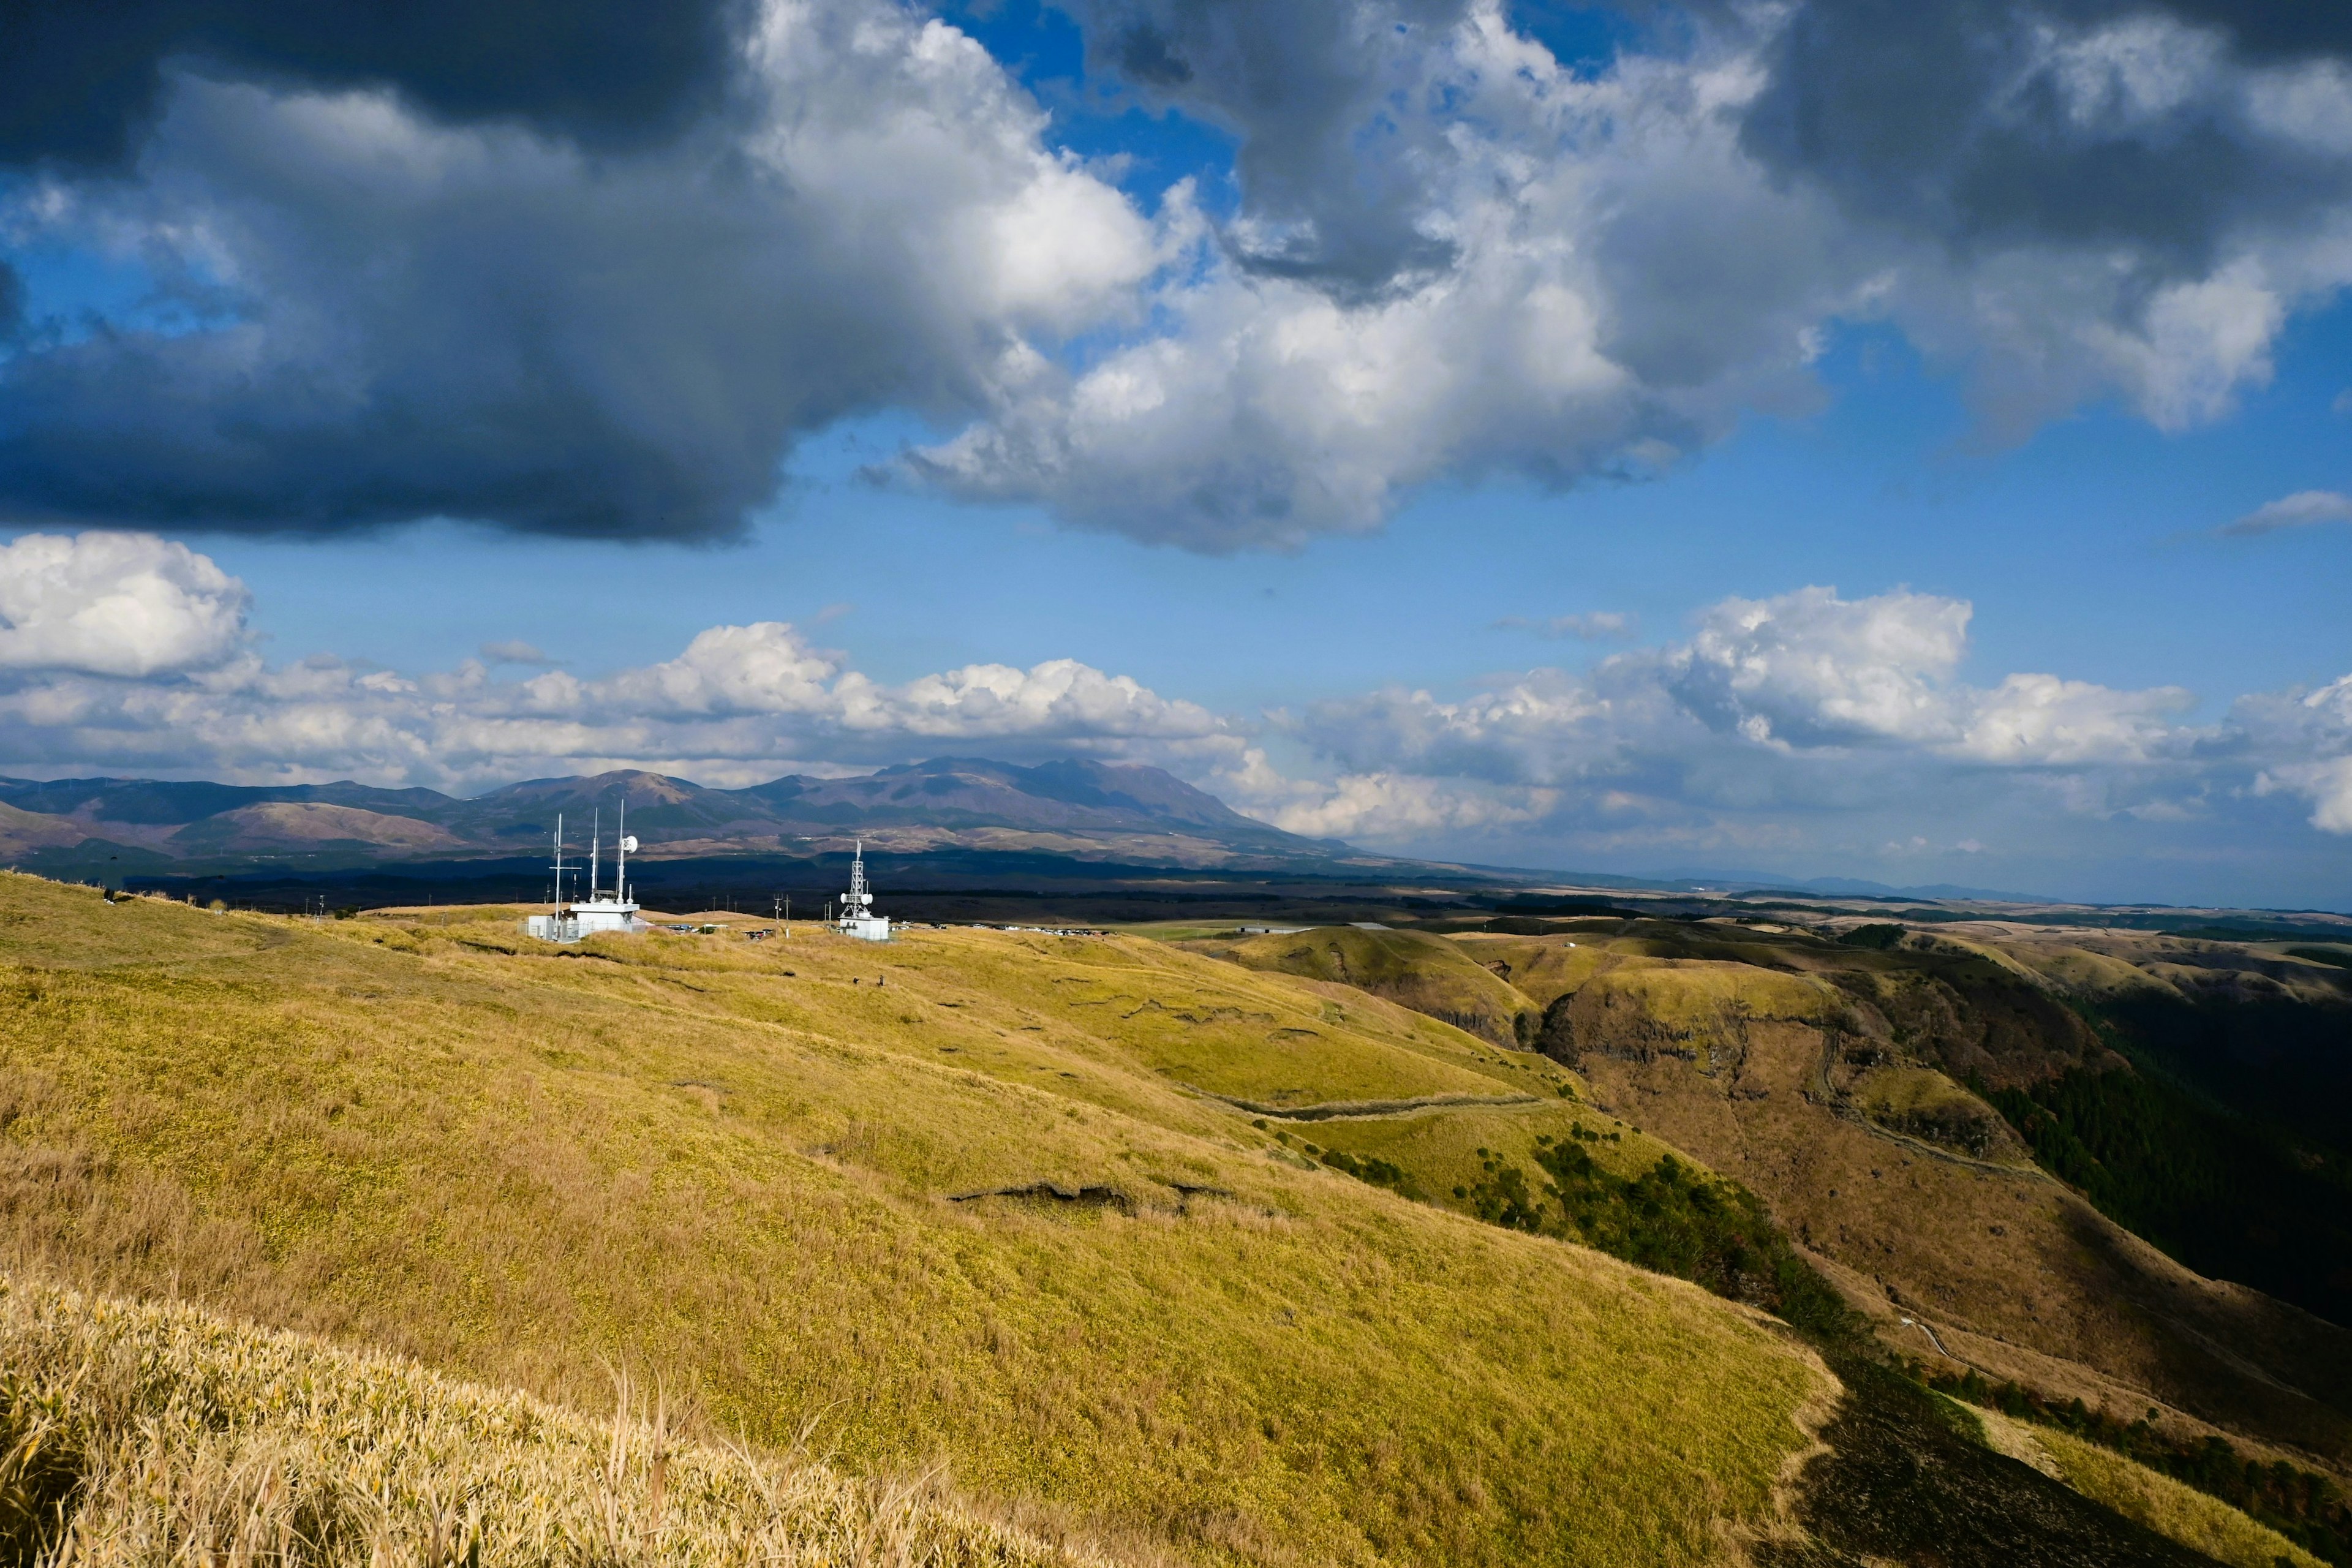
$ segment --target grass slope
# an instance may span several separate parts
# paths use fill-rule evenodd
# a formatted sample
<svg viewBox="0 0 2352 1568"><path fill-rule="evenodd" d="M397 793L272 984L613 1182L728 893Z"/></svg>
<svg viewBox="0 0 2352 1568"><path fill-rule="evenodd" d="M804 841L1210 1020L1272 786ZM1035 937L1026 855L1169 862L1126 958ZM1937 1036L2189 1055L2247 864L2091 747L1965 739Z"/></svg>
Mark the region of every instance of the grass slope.
<svg viewBox="0 0 2352 1568"><path fill-rule="evenodd" d="M1992 1412L1977 1412L1990 1435L2000 1428L1997 1445L2028 1461L2040 1457L2047 1471L2091 1499L2231 1568L2322 1568L2323 1560L2221 1501L2116 1453L2064 1432L2028 1426Z"/></svg>
<svg viewBox="0 0 2352 1568"><path fill-rule="evenodd" d="M1730 1530L1759 1521L1831 1380L1778 1330L1693 1288L1552 1240L1507 1233L1316 1167L1216 1095L1307 1110L1369 1101L1560 1099L1561 1069L1363 997L1129 940L920 931L885 950L809 936L789 945L661 936L525 951L507 927L229 917L0 877L0 1242L8 1260L121 1289L162 1289L586 1404L603 1396L604 1357L653 1366L755 1443L785 1444L811 1421L853 1470L944 1464L967 1491L1208 1561L1693 1563L1719 1558Z"/></svg>
<svg viewBox="0 0 2352 1568"><path fill-rule="evenodd" d="M936 1563L941 1568L1075 1568L1108 1561L980 1516L921 1481L856 1482L807 1461L780 1463L677 1437L668 1403L620 1386L621 1405L601 1421L518 1394L461 1384L394 1357L341 1351L299 1336L257 1331L185 1305L136 1304L0 1279L0 1548L10 1560L110 1568L163 1562L343 1565L645 1562L690 1565L792 1562Z"/></svg>

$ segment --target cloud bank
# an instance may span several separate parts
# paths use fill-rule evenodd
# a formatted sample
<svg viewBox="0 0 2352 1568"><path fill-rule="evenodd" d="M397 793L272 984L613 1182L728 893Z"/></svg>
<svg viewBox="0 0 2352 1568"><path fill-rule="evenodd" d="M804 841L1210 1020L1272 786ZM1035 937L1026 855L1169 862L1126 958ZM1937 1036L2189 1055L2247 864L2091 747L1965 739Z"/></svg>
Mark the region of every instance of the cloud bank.
<svg viewBox="0 0 2352 1568"><path fill-rule="evenodd" d="M149 535L29 535L0 553L0 749L15 770L144 772L252 782L311 782L345 778L465 790L530 776L624 764L658 766L716 784L763 781L800 763L856 768L982 745L996 755L1129 754L1173 763L1238 756L1242 746L1228 720L1070 658L1033 666L972 665L893 685L875 681L785 622L709 627L671 660L592 677L551 668L520 679L499 679L483 658L414 677L323 655L272 666L249 646L244 628L250 595L206 557ZM483 652L498 665L545 664L525 645L494 644Z"/></svg>
<svg viewBox="0 0 2352 1568"><path fill-rule="evenodd" d="M2352 45L2324 8L1990 0L1924 8L1843 0L1660 12L1611 60L1563 63L1492 0L1073 0L1095 74L1144 104L1222 126L1236 142L1232 211L1212 221L1189 184L1131 193L1055 147L1049 116L1004 67L953 26L888 0L408 7L399 28L343 10L248 0L195 8L143 0L93 20L49 7L0 69L0 247L68 247L142 269L152 297L95 328L48 309L0 269L0 507L33 522L331 531L444 514L540 532L655 539L723 539L771 501L795 442L848 416L904 409L952 431L891 470L965 499L1036 504L1068 522L1206 551L1277 546L1374 527L1423 483L1509 474L1553 484L1660 471L1756 411L1803 409L1822 395L1811 367L1842 323L1886 323L1965 383L1997 438L2105 398L2170 431L2219 418L2266 377L2284 322L2352 279Z"/></svg>

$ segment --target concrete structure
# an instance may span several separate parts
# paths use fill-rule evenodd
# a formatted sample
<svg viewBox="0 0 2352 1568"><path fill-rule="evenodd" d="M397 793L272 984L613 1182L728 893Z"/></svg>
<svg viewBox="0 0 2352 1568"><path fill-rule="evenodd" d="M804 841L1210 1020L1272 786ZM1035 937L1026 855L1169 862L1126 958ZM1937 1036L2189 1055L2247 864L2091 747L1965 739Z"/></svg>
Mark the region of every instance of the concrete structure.
<svg viewBox="0 0 2352 1568"><path fill-rule="evenodd" d="M887 942L891 939L890 920L872 912L873 896L867 886L863 869L862 841L857 844L853 865L851 885L834 926L841 934L863 941Z"/></svg>

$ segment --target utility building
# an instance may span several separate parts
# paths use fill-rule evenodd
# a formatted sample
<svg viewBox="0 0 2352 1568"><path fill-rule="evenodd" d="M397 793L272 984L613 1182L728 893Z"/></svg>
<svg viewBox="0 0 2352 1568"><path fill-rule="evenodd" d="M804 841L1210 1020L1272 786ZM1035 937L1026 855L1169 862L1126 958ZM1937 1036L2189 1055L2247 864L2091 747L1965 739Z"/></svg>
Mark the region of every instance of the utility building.
<svg viewBox="0 0 2352 1568"><path fill-rule="evenodd" d="M589 895L585 900L565 900L562 820L560 813L554 835L554 913L527 917L524 922L525 933L537 939L560 942L576 942L583 936L602 932L633 933L640 929L636 917L640 906L630 897L625 879L625 855L638 847L638 840L625 834L625 801L621 806L621 831L617 837L615 880L609 892L598 887L601 842L600 813L592 835Z"/></svg>

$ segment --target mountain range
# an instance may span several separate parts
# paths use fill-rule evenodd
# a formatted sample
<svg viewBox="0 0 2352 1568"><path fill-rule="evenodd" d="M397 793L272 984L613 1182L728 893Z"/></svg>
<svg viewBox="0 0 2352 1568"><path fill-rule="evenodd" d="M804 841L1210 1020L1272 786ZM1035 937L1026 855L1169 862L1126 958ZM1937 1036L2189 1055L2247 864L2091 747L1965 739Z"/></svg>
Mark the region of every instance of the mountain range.
<svg viewBox="0 0 2352 1568"><path fill-rule="evenodd" d="M1260 869L1403 864L1362 855L1339 841L1301 837L1235 812L1215 797L1153 767L1070 759L1026 767L978 759L940 758L845 779L790 775L745 788L719 789L643 770L527 781L464 799L421 788L384 789L351 783L266 786L109 778L0 782L0 862L54 874L123 874L263 865L308 868L540 857L562 817L567 845L584 851L593 830L615 837L623 808L649 860L780 854L802 858L847 849L854 839L899 856L953 848L1005 851L1192 868Z"/></svg>

